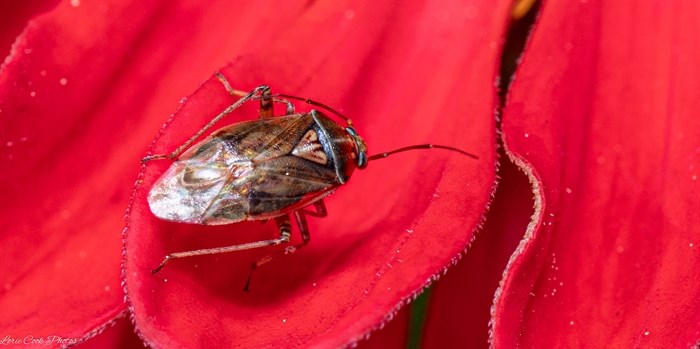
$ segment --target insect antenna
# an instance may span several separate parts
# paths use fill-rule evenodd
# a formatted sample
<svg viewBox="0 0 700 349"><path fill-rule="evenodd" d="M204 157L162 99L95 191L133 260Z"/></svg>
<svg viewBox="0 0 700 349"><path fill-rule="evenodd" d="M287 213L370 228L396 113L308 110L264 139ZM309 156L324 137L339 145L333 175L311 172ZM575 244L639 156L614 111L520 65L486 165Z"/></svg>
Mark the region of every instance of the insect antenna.
<svg viewBox="0 0 700 349"><path fill-rule="evenodd" d="M368 161L382 159L394 154L406 151L424 149L443 149L457 152L477 160L480 159L475 155L467 152L457 148L448 146L432 144L421 144L417 145L413 145L400 148L386 152L373 155L368 157Z"/></svg>
<svg viewBox="0 0 700 349"><path fill-rule="evenodd" d="M346 122L348 126L352 126L352 121L347 117L331 107L319 102L310 99L283 94L274 94L269 97L284 98L298 100L310 105L325 109L329 111L337 116Z"/></svg>

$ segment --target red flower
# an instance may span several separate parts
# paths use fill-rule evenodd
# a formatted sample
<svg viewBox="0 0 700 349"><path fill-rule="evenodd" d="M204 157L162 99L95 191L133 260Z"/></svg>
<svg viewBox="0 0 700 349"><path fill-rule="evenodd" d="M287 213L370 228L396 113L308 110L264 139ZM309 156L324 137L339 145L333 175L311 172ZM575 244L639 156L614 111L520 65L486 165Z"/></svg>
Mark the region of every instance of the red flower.
<svg viewBox="0 0 700 349"><path fill-rule="evenodd" d="M385 324L403 304L451 266L473 238L495 186L497 97L494 85L509 7L508 2L332 4L299 2L273 3L91 3L66 1L29 22L0 70L0 139L2 220L0 269L0 342L68 345L95 335L129 310L141 339L154 347L295 346L335 347L354 343ZM501 158L499 188L482 230L462 261L433 290L423 340L426 347L486 345L489 318L494 346L607 346L691 346L700 339L699 255L698 174L700 151L698 60L696 4L666 5L589 2L580 4L544 2L502 116L501 133L508 155ZM150 213L145 198L151 184L169 165L168 160L138 165L161 124L168 121L149 150L156 153L172 151L233 100L215 78L200 82L220 69L237 89L248 90L264 82L276 91L320 100L350 116L372 154L410 144L430 142L453 145L479 155L478 161L442 150L408 152L369 164L327 200L328 218L309 218L312 240L307 248L256 269L250 293L242 292L250 263L273 249L175 260L154 277L150 272L168 253L273 238L275 225L250 222L214 227L161 222ZM364 346L405 346L408 316L402 309L396 319ZM122 338L133 330L121 319L116 326L82 345L134 346L139 340ZM252 106L230 116L221 125L256 117ZM17 19L4 27L0 39L17 34ZM510 164L511 160L528 172L533 189ZM536 208L531 225L524 231L534 191ZM43 9L13 9L18 19ZM122 256L123 209L128 206Z"/></svg>
<svg viewBox="0 0 700 349"><path fill-rule="evenodd" d="M696 117L700 106L699 58L700 6L695 2L660 3L582 2L578 4L546 3L511 91L503 119L504 140L511 158L522 165L532 181L537 181L535 218L537 225L529 229L506 270L502 286L495 300L493 336L495 345L517 343L525 347L579 346L602 347L690 347L700 340L700 210L700 118Z"/></svg>

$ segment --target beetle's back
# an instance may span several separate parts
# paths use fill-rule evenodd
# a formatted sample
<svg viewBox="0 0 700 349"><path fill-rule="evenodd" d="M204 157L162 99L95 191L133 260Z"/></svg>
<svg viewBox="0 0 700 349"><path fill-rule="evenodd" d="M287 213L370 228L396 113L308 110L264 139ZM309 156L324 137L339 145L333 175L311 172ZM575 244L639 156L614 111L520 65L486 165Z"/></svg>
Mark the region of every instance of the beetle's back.
<svg viewBox="0 0 700 349"><path fill-rule="evenodd" d="M338 154L350 151L354 144L344 129L318 112L313 112L238 123L219 129L184 153L157 182L149 194L149 203L153 212L160 218L173 221L203 224L226 224L240 221L272 218L301 208L326 196L348 179L354 167Z"/></svg>

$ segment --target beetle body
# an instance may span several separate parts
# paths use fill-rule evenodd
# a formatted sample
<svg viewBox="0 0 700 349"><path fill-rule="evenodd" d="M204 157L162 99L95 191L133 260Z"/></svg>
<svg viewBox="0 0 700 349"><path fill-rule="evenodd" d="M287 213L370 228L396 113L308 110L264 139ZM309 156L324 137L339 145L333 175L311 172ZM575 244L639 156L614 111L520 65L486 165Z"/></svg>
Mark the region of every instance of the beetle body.
<svg viewBox="0 0 700 349"><path fill-rule="evenodd" d="M248 220L258 220L274 218L300 209L330 194L349 179L358 163L358 158L365 157L365 144L351 127L343 128L319 111L313 110L307 113L301 113L237 123L221 128L183 153L158 180L149 193L148 200L151 211L161 219L178 222L212 225L228 224Z"/></svg>
<svg viewBox="0 0 700 349"><path fill-rule="evenodd" d="M171 259L238 251L288 243L291 239L291 221L296 220L302 242L252 263L251 273L257 266L268 262L281 252L288 253L306 245L311 240L306 216L325 217L327 213L322 199L348 181L354 170L364 168L369 161L384 158L395 153L418 149L440 148L450 150L477 159L474 155L453 147L429 144L412 145L367 157L365 141L351 127L351 121L330 107L311 100L282 94L271 95L269 86L260 86L248 93L235 90L220 72L216 77L230 94L241 98L223 110L190 138L171 153L146 156L142 162L158 159L175 160L168 170L158 179L149 192L147 200L154 215L162 219L175 222L210 225L220 225L249 220L261 220L274 219L278 227L278 237L271 239L226 246L179 252L168 254L152 272L157 274ZM237 123L218 129L199 142L194 143L223 118L246 103L255 100L260 102L259 119ZM296 99L331 112L348 123L346 127L341 126L320 111L312 110L307 113L296 113L290 99ZM286 115L274 116L274 103L286 103Z"/></svg>

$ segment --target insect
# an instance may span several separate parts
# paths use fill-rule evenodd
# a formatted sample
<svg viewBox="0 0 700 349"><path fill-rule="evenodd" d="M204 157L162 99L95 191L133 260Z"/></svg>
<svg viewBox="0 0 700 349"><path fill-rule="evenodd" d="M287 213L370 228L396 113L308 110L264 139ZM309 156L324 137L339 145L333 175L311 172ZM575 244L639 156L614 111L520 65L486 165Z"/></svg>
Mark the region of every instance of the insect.
<svg viewBox="0 0 700 349"><path fill-rule="evenodd" d="M239 99L222 111L184 143L171 153L147 156L143 162L160 159L175 159L173 163L151 188L147 199L152 213L160 219L176 222L209 225L223 225L248 220L274 220L278 228L278 238L228 246L173 253L166 256L152 272L157 273L171 260L187 257L231 252L290 243L292 217L296 222L302 238L302 242L252 263L251 271L281 254L290 253L308 244L310 237L306 216L325 217L327 213L323 199L348 181L354 170L366 168L368 162L409 150L437 148L453 151L477 159L476 155L448 146L428 144L413 145L374 155L368 157L366 144L352 126L351 120L324 104L304 98L281 94L272 94L268 86L260 86L247 93L235 90L220 72L216 76L228 93ZM218 129L193 146L193 143L225 116L250 101L260 101L259 119L236 123ZM290 100L302 101L320 110L297 113ZM286 115L274 116L274 102L286 105ZM324 111L345 122L345 128L332 120ZM249 288L250 276L244 289Z"/></svg>

